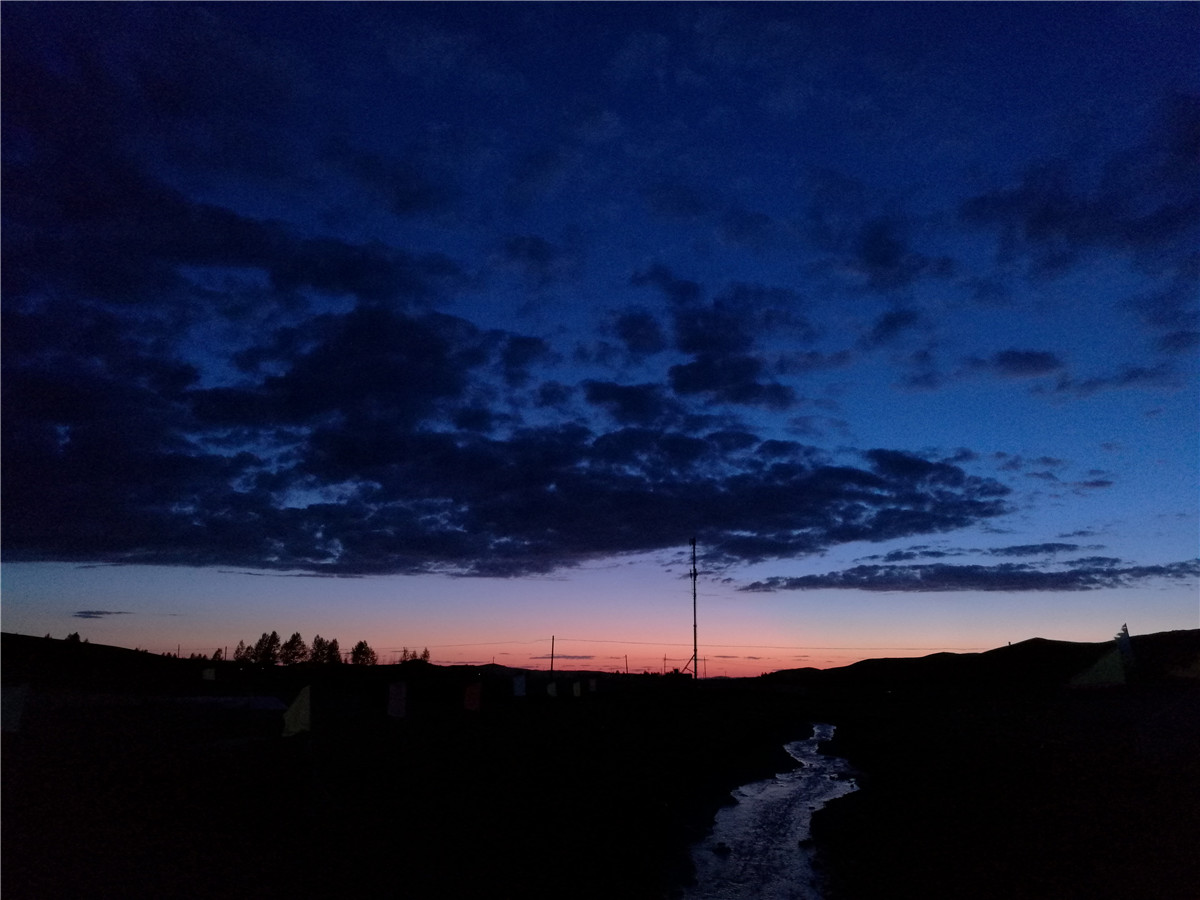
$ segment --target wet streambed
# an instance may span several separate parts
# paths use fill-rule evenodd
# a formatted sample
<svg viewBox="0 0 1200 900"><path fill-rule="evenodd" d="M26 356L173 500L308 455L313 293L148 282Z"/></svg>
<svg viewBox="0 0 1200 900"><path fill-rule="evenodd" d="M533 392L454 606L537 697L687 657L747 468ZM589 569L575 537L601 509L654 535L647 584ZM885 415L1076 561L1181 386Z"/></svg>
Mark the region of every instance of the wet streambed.
<svg viewBox="0 0 1200 900"><path fill-rule="evenodd" d="M784 749L802 765L766 780L742 786L733 792L736 804L719 810L711 835L691 848L697 882L683 893L685 900L735 900L739 898L762 900L818 900L822 897L812 864L812 850L809 845L811 814L829 801L857 789L844 760L819 753L819 743L833 737L834 726L816 723L811 739L789 743Z"/></svg>

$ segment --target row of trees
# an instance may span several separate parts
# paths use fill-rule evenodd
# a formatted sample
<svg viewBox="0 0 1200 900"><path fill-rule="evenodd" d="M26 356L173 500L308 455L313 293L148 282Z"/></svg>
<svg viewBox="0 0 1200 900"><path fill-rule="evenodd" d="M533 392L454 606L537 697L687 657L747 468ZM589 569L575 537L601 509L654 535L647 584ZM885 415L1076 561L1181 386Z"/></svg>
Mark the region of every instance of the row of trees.
<svg viewBox="0 0 1200 900"><path fill-rule="evenodd" d="M268 634L264 632L253 646L248 646L240 640L233 654L233 660L263 665L331 664L376 665L379 657L365 640L359 640L348 653L343 653L336 638L328 640L319 635L314 636L311 646L306 643L298 631L284 642L275 630ZM402 653L401 661L418 660L429 661L430 654L427 648L420 654L405 648ZM214 659L221 659L221 649L214 654Z"/></svg>

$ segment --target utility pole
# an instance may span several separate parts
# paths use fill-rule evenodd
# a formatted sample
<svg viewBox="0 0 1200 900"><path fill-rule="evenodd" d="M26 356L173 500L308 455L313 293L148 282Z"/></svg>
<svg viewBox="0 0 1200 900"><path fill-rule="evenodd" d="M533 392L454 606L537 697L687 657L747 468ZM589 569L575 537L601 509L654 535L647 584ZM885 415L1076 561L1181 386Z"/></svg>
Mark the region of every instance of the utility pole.
<svg viewBox="0 0 1200 900"><path fill-rule="evenodd" d="M693 672L694 678L698 680L699 676L698 662L699 664L697 633L697 590L696 586L697 582L696 549L696 540L693 536L690 540L692 554L692 566L691 573L693 592L693 640L694 644L693 653Z"/></svg>
<svg viewBox="0 0 1200 900"><path fill-rule="evenodd" d="M628 656L629 655L625 654L625 674L629 675L628 674Z"/></svg>
<svg viewBox="0 0 1200 900"><path fill-rule="evenodd" d="M554 647L555 637L556 636L552 635L552 645L550 667L550 673L553 674L554 668Z"/></svg>

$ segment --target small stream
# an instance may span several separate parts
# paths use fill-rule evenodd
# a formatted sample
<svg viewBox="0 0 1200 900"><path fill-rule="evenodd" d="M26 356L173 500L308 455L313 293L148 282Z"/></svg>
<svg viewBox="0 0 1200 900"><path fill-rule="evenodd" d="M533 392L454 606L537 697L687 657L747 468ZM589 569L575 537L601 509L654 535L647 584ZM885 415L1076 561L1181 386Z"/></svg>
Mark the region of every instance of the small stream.
<svg viewBox="0 0 1200 900"><path fill-rule="evenodd" d="M857 790L846 761L819 753L819 744L833 737L834 725L816 724L811 739L785 744L786 751L801 764L795 770L737 788L732 794L738 803L718 811L710 837L693 846L691 853L697 882L682 894L686 900L822 900L812 863L812 850L809 844L811 815L828 801Z"/></svg>

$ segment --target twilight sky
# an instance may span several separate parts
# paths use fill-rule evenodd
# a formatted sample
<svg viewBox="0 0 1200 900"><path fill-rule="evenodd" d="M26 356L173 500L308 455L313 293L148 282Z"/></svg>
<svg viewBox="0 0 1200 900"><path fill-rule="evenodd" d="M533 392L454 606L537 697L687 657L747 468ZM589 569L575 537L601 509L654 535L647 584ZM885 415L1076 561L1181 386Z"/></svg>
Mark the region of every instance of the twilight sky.
<svg viewBox="0 0 1200 900"><path fill-rule="evenodd" d="M708 675L993 646L1034 636L1103 641L1127 621L1133 633L1198 627L1200 390L1200 6L1193 4L114 4L5 4L2 52L3 630L203 653L272 630L371 642L385 661L402 646L429 646L435 661L545 665L553 633L560 667L682 667L692 651L688 538L698 539L701 655Z"/></svg>

